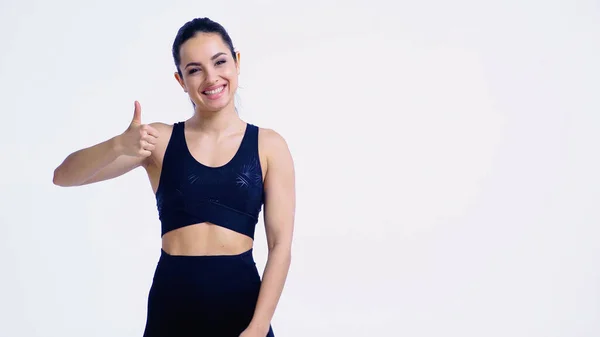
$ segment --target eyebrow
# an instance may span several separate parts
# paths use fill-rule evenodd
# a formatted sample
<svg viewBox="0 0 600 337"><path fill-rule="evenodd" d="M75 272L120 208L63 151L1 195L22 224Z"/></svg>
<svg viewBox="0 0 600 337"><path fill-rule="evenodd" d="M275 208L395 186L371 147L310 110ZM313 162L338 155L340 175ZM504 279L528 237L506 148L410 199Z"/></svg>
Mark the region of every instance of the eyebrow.
<svg viewBox="0 0 600 337"><path fill-rule="evenodd" d="M223 55L225 55L227 54L223 52L219 52L211 57L211 60L214 60L219 57ZM186 68L190 66L201 66L201 64L197 62L190 62L183 68Z"/></svg>

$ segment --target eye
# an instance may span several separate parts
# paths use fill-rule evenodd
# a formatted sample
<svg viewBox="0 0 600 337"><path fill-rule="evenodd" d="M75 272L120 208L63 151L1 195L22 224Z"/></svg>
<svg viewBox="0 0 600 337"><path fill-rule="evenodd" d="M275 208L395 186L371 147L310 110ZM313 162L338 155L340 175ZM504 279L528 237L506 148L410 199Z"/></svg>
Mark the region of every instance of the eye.
<svg viewBox="0 0 600 337"><path fill-rule="evenodd" d="M226 60L220 60L216 62L216 64L217 66L222 64L226 63Z"/></svg>
<svg viewBox="0 0 600 337"><path fill-rule="evenodd" d="M195 73L199 71L201 71L201 69L197 68L193 68L189 70L188 73L189 75L190 73L190 75Z"/></svg>

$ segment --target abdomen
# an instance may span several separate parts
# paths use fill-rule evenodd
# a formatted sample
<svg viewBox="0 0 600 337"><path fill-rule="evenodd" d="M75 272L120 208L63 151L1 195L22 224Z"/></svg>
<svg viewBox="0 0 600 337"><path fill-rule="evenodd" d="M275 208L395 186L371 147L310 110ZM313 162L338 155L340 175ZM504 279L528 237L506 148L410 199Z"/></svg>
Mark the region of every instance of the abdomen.
<svg viewBox="0 0 600 337"><path fill-rule="evenodd" d="M232 255L239 254L253 247L253 242L252 238L223 227L215 225L209 222L190 225L176 229L164 234L162 238L162 249L172 255Z"/></svg>

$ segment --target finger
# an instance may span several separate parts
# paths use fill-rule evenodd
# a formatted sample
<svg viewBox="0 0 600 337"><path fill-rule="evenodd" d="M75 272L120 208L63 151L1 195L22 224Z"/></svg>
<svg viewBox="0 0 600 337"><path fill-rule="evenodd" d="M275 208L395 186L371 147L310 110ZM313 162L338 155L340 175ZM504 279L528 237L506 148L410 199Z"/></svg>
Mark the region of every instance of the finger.
<svg viewBox="0 0 600 337"><path fill-rule="evenodd" d="M155 145L156 145L158 140L154 137L150 135L146 135L142 137L142 141L144 141L150 144Z"/></svg>
<svg viewBox="0 0 600 337"><path fill-rule="evenodd" d="M152 144L145 142L142 147L142 149L150 151L154 151L155 150L155 146L156 145Z"/></svg>
<svg viewBox="0 0 600 337"><path fill-rule="evenodd" d="M145 150L141 149L143 150L139 150L141 151L139 152L141 156L145 157L149 157L151 155L151 151Z"/></svg>
<svg viewBox="0 0 600 337"><path fill-rule="evenodd" d="M157 138L159 137L159 133L156 129L149 125L144 125L144 129L147 133L147 134Z"/></svg>
<svg viewBox="0 0 600 337"><path fill-rule="evenodd" d="M144 140L141 140L140 144L142 149L150 150L155 148L155 145Z"/></svg>
<svg viewBox="0 0 600 337"><path fill-rule="evenodd" d="M141 124L141 106L139 102L135 100L134 105L134 115L132 120L132 124L133 123Z"/></svg>

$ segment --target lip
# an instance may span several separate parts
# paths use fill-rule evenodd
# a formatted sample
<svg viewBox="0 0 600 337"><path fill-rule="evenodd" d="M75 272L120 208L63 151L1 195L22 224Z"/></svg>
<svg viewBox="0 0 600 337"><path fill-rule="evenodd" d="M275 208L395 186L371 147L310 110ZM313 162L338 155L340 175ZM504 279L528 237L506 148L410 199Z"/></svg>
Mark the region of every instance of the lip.
<svg viewBox="0 0 600 337"><path fill-rule="evenodd" d="M209 87L203 89L202 92L213 90L219 88L223 86L226 86L226 84L219 84L221 85L216 85Z"/></svg>
<svg viewBox="0 0 600 337"><path fill-rule="evenodd" d="M207 88L202 91L202 95L205 97L210 100L216 100L222 97L226 92L227 88L227 84L223 84L219 85L213 86ZM222 87L224 88L218 93L216 94L206 94L205 91L213 90L218 88Z"/></svg>

